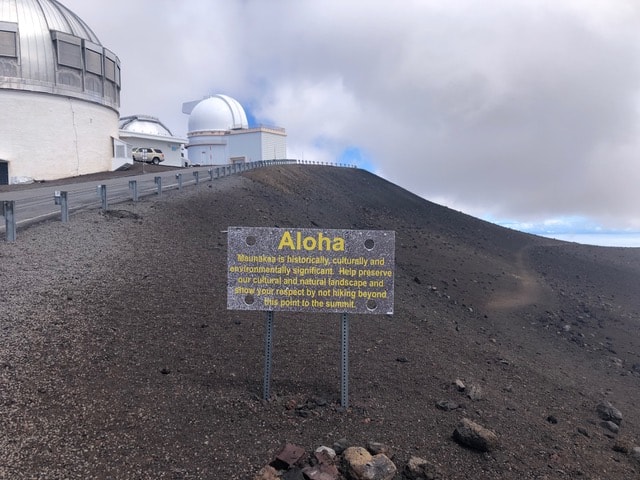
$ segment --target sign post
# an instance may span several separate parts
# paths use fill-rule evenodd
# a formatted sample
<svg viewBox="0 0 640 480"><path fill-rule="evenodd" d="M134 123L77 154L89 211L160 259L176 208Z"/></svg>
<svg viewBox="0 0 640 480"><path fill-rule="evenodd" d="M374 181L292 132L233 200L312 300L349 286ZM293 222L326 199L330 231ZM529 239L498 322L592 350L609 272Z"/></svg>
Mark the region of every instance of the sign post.
<svg viewBox="0 0 640 480"><path fill-rule="evenodd" d="M264 398L268 400L270 393L271 362L274 311L298 311L316 313L340 313L342 317L342 393L341 402L343 407L348 408L348 356L349 314L393 314L394 300L395 232L391 231L252 227L229 227L228 232L228 264L227 309L267 311L265 354Z"/></svg>
<svg viewBox="0 0 640 480"><path fill-rule="evenodd" d="M342 313L341 332L341 406L344 408L348 408L348 389L349 367L349 353L348 349L349 341L349 317L347 313Z"/></svg>

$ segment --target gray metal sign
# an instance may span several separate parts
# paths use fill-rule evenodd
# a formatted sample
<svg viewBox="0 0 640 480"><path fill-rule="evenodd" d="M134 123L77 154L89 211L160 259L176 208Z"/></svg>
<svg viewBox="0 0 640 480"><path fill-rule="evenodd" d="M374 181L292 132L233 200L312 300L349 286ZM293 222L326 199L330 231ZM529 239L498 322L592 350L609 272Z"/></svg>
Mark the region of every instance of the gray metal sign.
<svg viewBox="0 0 640 480"><path fill-rule="evenodd" d="M246 227L229 227L228 232L228 270L227 309L274 311L303 311L325 313L392 314L394 302L395 231Z"/></svg>

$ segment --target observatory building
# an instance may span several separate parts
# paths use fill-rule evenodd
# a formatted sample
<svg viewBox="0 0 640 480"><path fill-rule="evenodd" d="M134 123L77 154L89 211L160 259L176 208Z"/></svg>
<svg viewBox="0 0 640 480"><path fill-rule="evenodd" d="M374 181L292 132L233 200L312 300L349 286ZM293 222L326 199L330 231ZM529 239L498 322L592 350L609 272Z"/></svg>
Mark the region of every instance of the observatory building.
<svg viewBox="0 0 640 480"><path fill-rule="evenodd" d="M180 167L185 166L186 159L184 157L183 146L187 143L186 139L174 137L170 130L156 117L144 115L134 115L120 118L120 139L132 147L148 147L161 149L165 156L164 165L169 166Z"/></svg>
<svg viewBox="0 0 640 480"><path fill-rule="evenodd" d="M238 101L226 95L216 94L200 100L184 103L182 112L189 115L188 126L188 158L192 165L215 165L287 158L286 149L286 132L284 128L263 126L249 127L245 111Z"/></svg>
<svg viewBox="0 0 640 480"><path fill-rule="evenodd" d="M28 182L35 180L47 180L115 169L127 160L127 146L118 140L121 79L120 62L116 55L104 47L89 26L71 11L55 0L0 0L0 123L0 184Z"/></svg>

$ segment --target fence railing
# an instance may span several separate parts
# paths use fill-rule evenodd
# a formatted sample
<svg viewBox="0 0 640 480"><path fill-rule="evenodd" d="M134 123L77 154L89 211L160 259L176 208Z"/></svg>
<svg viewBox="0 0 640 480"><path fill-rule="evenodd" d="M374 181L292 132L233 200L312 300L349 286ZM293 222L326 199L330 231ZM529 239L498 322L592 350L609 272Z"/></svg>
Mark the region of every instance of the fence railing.
<svg viewBox="0 0 640 480"><path fill-rule="evenodd" d="M4 217L4 225L0 225L0 232L4 232L5 240L9 242L16 242L18 226L23 226L43 220L59 217L63 223L69 222L70 212L98 207L105 211L109 209L109 201L117 203L129 200L138 202L141 197L162 196L163 188L180 190L187 185L198 185L202 182L209 182L253 169L279 165L299 164L304 165L321 165L348 168L358 168L349 164L289 159L279 159L195 168L173 172L166 172L161 175L142 175L135 177L121 177L101 182L86 182L62 187L44 187L26 190L20 190L18 194L9 191L3 195L7 199L0 198L0 216ZM55 207L60 206L59 213ZM190 170L193 175L187 175Z"/></svg>

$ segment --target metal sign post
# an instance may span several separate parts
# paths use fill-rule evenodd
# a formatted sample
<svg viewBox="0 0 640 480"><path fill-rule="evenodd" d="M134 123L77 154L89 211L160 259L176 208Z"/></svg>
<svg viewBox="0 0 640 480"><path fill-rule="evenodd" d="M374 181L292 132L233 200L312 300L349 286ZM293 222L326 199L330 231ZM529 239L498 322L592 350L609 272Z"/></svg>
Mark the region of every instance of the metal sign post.
<svg viewBox="0 0 640 480"><path fill-rule="evenodd" d="M263 399L267 402L270 398L270 386L271 382L272 360L273 338L273 329L274 311L266 311L266 318L265 343L264 345L265 357L263 388Z"/></svg>
<svg viewBox="0 0 640 480"><path fill-rule="evenodd" d="M349 343L349 318L347 313L342 313L341 332L341 365L342 369L341 382L341 406L347 410L349 404L348 400L349 394L348 390L349 380L349 353L348 349Z"/></svg>

